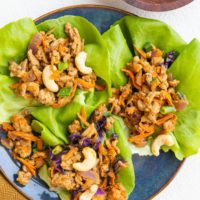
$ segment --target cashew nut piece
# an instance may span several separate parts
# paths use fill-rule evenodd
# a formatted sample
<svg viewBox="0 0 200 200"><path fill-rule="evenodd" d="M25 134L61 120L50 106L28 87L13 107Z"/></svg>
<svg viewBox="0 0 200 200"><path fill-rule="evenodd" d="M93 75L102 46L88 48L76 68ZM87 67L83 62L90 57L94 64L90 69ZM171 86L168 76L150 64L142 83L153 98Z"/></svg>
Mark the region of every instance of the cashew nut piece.
<svg viewBox="0 0 200 200"><path fill-rule="evenodd" d="M98 186L94 184L94 186L93 184L90 188L80 195L79 200L91 200L93 196L94 196L98 189Z"/></svg>
<svg viewBox="0 0 200 200"><path fill-rule="evenodd" d="M85 147L82 152L85 158L83 161L84 162L78 162L73 164L73 168L79 171L88 171L94 167L95 167L98 161L97 158L96 153L93 149L89 147Z"/></svg>
<svg viewBox="0 0 200 200"><path fill-rule="evenodd" d="M76 66L80 72L84 74L88 74L92 73L92 69L89 67L85 66L86 59L87 57L87 53L83 51L81 52L79 52L77 56L75 58L75 62Z"/></svg>
<svg viewBox="0 0 200 200"><path fill-rule="evenodd" d="M170 135L162 134L164 135L161 135L157 136L157 137L153 142L151 146L151 150L153 154L153 155L158 156L159 156L160 147L164 145L171 146L173 146L175 143L173 137Z"/></svg>
<svg viewBox="0 0 200 200"><path fill-rule="evenodd" d="M57 84L55 82L51 77L51 76L53 73L50 65L47 65L44 69L42 75L43 82L47 89L52 92L58 92L59 88ZM57 70L56 66L53 66L53 69L56 70Z"/></svg>

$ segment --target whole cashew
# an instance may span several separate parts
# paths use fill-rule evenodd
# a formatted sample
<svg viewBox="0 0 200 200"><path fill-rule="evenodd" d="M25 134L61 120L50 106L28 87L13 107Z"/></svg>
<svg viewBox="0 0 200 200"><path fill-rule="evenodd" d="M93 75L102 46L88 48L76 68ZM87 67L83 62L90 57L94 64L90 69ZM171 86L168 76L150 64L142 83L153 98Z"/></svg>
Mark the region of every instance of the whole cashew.
<svg viewBox="0 0 200 200"><path fill-rule="evenodd" d="M98 186L94 184L94 186L93 184L90 188L80 195L79 200L91 200L97 191L98 190Z"/></svg>
<svg viewBox="0 0 200 200"><path fill-rule="evenodd" d="M85 66L86 59L87 57L87 53L83 51L81 52L79 52L75 59L75 62L76 66L80 72L84 74L88 74L92 73L92 69L89 67Z"/></svg>
<svg viewBox="0 0 200 200"><path fill-rule="evenodd" d="M96 153L93 149L89 147L85 147L82 152L85 158L83 161L84 162L78 162L73 164L73 168L79 171L88 171L94 167L95 167L98 161L97 158Z"/></svg>
<svg viewBox="0 0 200 200"><path fill-rule="evenodd" d="M161 135L157 136L155 140L153 142L151 146L151 150L153 155L158 156L159 156L160 147L164 145L171 146L173 146L175 143L173 137L170 135L162 134L164 135Z"/></svg>
<svg viewBox="0 0 200 200"><path fill-rule="evenodd" d="M58 92L59 88L57 84L55 82L51 77L51 76L53 73L51 69L51 67L52 66L48 65L44 68L42 75L43 82L47 89L52 92ZM56 66L53 66L53 69L56 70L57 70Z"/></svg>

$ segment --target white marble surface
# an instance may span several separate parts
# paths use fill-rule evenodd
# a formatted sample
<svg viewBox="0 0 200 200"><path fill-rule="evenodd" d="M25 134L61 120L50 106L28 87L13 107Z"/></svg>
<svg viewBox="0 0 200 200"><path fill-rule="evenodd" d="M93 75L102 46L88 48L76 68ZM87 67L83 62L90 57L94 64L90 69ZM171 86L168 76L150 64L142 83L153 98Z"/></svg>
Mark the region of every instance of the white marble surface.
<svg viewBox="0 0 200 200"><path fill-rule="evenodd" d="M1 0L0 13L0 27L7 23L14 20L24 17L30 17L35 18L45 13L58 8L66 6L81 4L93 4L106 5L115 7L123 9L141 16L158 19L162 20L173 26L176 31L180 33L185 40L189 42L194 37L200 39L200 0L194 0L193 2L186 6L177 10L160 13L143 11L127 4L120 0ZM187 159L187 160L181 170L171 184L163 191L159 195L154 198L154 200L200 200L200 154L198 154Z"/></svg>

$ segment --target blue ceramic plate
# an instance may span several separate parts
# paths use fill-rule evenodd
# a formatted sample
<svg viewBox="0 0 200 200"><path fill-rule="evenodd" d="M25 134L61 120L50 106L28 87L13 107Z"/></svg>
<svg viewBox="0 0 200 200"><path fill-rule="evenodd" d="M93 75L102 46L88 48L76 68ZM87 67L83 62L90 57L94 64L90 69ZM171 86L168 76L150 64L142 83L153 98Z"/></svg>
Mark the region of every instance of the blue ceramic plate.
<svg viewBox="0 0 200 200"><path fill-rule="evenodd" d="M150 199L157 194L166 187L169 182L173 179L178 170L181 166L183 162L178 161L170 151L169 153L161 154L158 158L154 157L141 157L137 155L133 155L133 160L135 169L136 179L136 185L135 189L130 196L129 200L145 200ZM42 16L34 21L37 23L39 23L45 20L50 19L56 18L60 17L64 15L76 15L81 16L87 18L91 22L102 32L108 29L110 25L114 23L115 21L128 14L131 14L124 11L113 8L104 7L100 6L84 6L69 7L62 9L57 10ZM1 146L0 147L0 168L3 173L12 184L23 194L30 199L37 200L59 200L58 196L53 192L49 192L48 188L44 182L40 181L38 177L33 178L26 187L22 187L15 181L17 172L20 166L18 162L12 160L10 153Z"/></svg>

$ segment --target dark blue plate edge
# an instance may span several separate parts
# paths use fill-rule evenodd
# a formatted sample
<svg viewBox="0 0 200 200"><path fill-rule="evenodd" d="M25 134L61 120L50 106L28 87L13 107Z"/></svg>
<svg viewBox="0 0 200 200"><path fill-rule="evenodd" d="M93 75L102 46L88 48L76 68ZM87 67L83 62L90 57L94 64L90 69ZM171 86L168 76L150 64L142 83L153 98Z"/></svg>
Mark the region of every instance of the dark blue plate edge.
<svg viewBox="0 0 200 200"><path fill-rule="evenodd" d="M121 9L109 6L102 5L88 4L78 4L80 5L68 6L64 7L53 10L42 15L34 20L35 23L37 24L41 22L44 18L48 18L51 15L56 14L63 11L72 9L81 8L91 8L104 9L108 10L115 11L122 13L126 15L136 15L132 13ZM186 160L185 158L184 160L182 160L176 170L169 178L162 188L156 192L150 197L149 196L148 200L153 200L154 196L155 197L167 187L173 180L179 172ZM0 166L0 171L9 183L20 193L26 198L32 200L32 198L26 194L11 181L6 175L3 169Z"/></svg>

